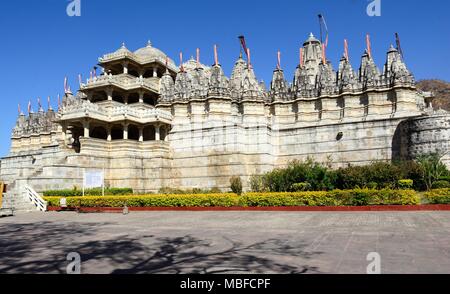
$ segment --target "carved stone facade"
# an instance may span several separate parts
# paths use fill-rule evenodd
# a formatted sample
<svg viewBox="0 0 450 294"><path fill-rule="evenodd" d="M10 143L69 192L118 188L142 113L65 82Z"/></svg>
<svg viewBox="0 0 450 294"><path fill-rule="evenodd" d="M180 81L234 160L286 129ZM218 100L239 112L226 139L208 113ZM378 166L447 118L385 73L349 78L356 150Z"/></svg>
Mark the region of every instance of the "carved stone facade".
<svg viewBox="0 0 450 294"><path fill-rule="evenodd" d="M325 56L322 45L312 34L303 44L301 62L297 65L292 83L287 83L283 68L276 66L268 91L257 79L253 68L241 55L236 61L230 78L226 77L220 64L206 66L193 59L177 67L165 54L149 44L133 53L124 45L118 50L99 59L103 74L89 78L74 95L67 89L58 111L31 113L27 116L20 114L13 132L11 154L1 160L0 179L10 184L27 182L38 190L81 187L83 169L100 168L105 169L107 185L117 187L132 187L138 192L155 192L162 187L190 188L195 187L228 189L230 176L241 175L246 189L248 177L288 164L289 160L311 157L323 162L331 160L335 167L351 164L365 164L375 160L390 160L397 157L409 158L425 151L447 152L449 134L448 113L433 113L431 94L417 92L413 75L408 70L399 52L392 46L387 53L387 57L382 73L377 67L369 51L363 54L359 70L355 71L345 55L340 61L336 72ZM435 128L433 122L440 122Z"/></svg>

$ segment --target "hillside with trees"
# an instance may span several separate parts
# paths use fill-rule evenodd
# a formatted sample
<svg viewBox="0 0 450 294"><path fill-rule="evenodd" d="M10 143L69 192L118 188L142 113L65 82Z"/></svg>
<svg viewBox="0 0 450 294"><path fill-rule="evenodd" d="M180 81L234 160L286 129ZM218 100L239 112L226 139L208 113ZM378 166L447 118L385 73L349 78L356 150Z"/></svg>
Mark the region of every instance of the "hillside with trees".
<svg viewBox="0 0 450 294"><path fill-rule="evenodd" d="M436 98L433 102L434 109L442 109L450 111L450 83L442 80L432 79L427 80L422 80L417 83L418 89L424 91L429 91L433 92Z"/></svg>

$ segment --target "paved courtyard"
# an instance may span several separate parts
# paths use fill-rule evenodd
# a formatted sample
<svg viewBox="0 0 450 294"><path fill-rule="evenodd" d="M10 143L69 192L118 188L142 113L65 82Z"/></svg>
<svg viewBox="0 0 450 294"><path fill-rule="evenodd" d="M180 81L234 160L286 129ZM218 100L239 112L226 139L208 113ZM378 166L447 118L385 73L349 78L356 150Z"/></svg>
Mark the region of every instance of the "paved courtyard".
<svg viewBox="0 0 450 294"><path fill-rule="evenodd" d="M450 212L444 212L274 212L136 212L128 214L29 213L0 219L0 273L65 273L69 261L65 260L70 251L81 254L81 273L360 273L364 274L369 263L366 259L368 252L378 252L381 257L381 273L450 273Z"/></svg>

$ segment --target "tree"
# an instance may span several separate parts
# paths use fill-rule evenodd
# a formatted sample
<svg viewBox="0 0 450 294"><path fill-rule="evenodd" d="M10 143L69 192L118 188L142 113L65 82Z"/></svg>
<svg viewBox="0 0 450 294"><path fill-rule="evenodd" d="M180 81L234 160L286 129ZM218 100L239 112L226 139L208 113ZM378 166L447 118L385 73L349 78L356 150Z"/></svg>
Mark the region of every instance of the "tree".
<svg viewBox="0 0 450 294"><path fill-rule="evenodd" d="M237 176L232 176L230 180L230 187L233 193L240 195L242 194L242 183L241 178Z"/></svg>
<svg viewBox="0 0 450 294"><path fill-rule="evenodd" d="M421 166L421 171L423 180L426 186L427 190L431 190L434 183L447 174L449 173L445 165L441 161L442 156L436 153L429 153L431 154L421 155L416 159L417 163Z"/></svg>

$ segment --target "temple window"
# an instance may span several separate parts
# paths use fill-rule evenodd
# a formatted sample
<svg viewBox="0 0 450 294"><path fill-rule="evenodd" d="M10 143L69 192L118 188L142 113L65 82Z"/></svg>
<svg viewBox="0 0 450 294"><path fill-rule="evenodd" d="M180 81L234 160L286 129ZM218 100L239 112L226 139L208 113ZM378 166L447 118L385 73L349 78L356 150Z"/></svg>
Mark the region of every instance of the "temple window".
<svg viewBox="0 0 450 294"><path fill-rule="evenodd" d="M108 135L107 136L107 131L105 127L100 126L96 126L96 127L90 129L90 137L99 139L103 139L106 140Z"/></svg>
<svg viewBox="0 0 450 294"><path fill-rule="evenodd" d="M112 95L112 100L117 102L124 103L125 103L124 94L119 92L114 91Z"/></svg>
<svg viewBox="0 0 450 294"><path fill-rule="evenodd" d="M146 141L150 141L155 140L155 127L153 126L145 126L143 130L143 140Z"/></svg>
<svg viewBox="0 0 450 294"><path fill-rule="evenodd" d="M111 136L112 140L122 140L123 138L123 127L120 125L113 125L111 129Z"/></svg>
<svg viewBox="0 0 450 294"><path fill-rule="evenodd" d="M91 99L91 103L92 101L93 103L103 101L108 99L107 93L103 91L93 92Z"/></svg>
<svg viewBox="0 0 450 294"><path fill-rule="evenodd" d="M167 132L167 126L162 126L160 129L160 140L164 141L166 140Z"/></svg>
<svg viewBox="0 0 450 294"><path fill-rule="evenodd" d="M137 93L133 93L129 95L128 100L128 104L138 103L139 101L139 94Z"/></svg>
<svg viewBox="0 0 450 294"><path fill-rule="evenodd" d="M144 99L144 103L155 106L156 105L157 97L156 95L147 94L147 93L143 95Z"/></svg>
<svg viewBox="0 0 450 294"><path fill-rule="evenodd" d="M128 139L130 140L134 140L138 141L139 139L139 128L135 125L130 124L128 127Z"/></svg>

